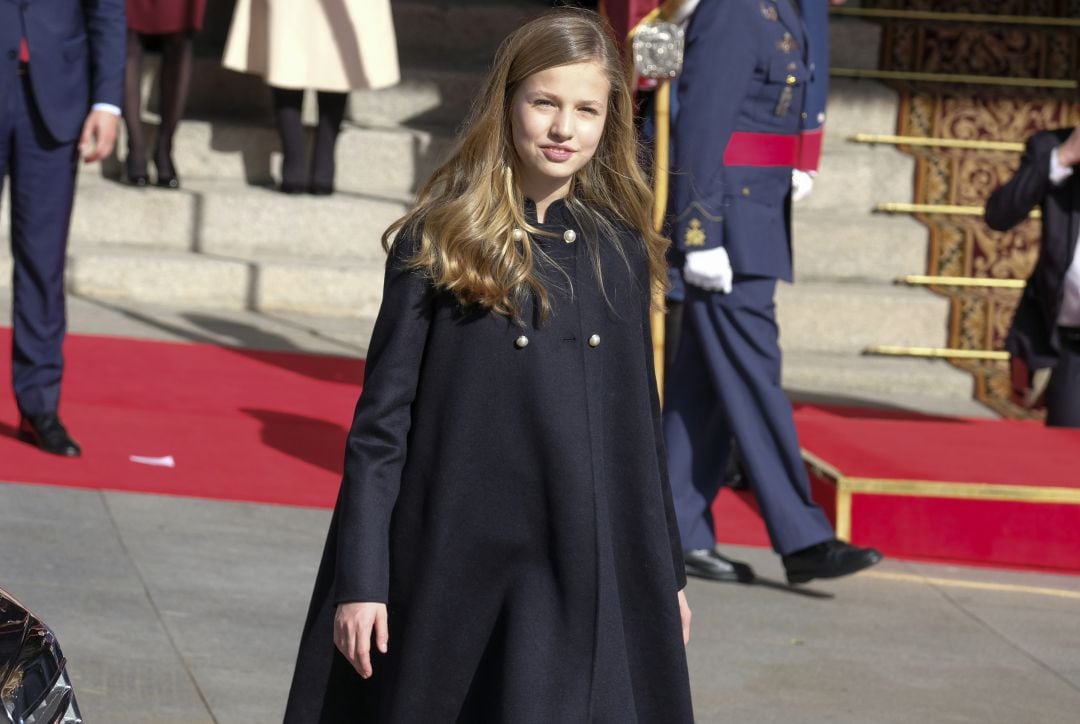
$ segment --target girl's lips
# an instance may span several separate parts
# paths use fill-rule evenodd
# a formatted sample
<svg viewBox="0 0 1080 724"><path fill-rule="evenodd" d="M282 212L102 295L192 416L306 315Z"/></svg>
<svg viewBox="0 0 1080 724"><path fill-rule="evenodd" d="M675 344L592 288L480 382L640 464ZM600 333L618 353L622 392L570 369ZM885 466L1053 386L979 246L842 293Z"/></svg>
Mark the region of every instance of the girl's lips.
<svg viewBox="0 0 1080 724"><path fill-rule="evenodd" d="M572 150L556 146L546 146L541 148L542 152L549 161L558 162L563 162L569 159L574 153Z"/></svg>

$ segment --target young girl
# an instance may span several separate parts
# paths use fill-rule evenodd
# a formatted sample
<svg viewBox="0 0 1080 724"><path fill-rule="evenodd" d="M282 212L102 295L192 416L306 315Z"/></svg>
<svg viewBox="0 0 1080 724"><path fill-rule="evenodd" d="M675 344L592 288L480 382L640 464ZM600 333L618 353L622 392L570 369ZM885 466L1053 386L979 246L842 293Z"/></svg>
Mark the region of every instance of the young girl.
<svg viewBox="0 0 1080 724"><path fill-rule="evenodd" d="M370 345L362 394L347 442L345 474L307 620L286 715L286 722L494 722L533 723L693 721L684 645L690 631L682 556L666 475L648 321L651 283L663 280L665 241L650 229L651 197L637 164L630 95L618 53L597 15L562 9L521 27L504 42L459 148L422 189L416 207L383 236L389 252L383 302Z"/></svg>

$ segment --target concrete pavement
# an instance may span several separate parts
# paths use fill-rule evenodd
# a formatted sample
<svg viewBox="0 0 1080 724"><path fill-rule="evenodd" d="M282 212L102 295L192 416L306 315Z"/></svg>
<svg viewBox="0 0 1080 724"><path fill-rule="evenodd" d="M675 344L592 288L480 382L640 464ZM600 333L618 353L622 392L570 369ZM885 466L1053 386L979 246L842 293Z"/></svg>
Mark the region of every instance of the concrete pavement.
<svg viewBox="0 0 1080 724"><path fill-rule="evenodd" d="M87 723L276 722L281 717L297 643L329 518L328 511L12 484L0 486L0 567L4 585L43 616L59 633ZM781 585L740 586L691 581L688 594L694 613L693 639L689 651L695 706L699 722L1073 722L1080 707L1080 578L887 561L879 568L843 581L789 589ZM763 575L781 580L779 560L767 550L730 548L729 553L751 562Z"/></svg>

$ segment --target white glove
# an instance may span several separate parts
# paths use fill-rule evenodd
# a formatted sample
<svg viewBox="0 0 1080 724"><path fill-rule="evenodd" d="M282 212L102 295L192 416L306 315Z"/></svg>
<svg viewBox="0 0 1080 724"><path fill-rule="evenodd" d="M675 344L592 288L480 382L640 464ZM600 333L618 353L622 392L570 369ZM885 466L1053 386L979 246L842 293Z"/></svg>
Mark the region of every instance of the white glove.
<svg viewBox="0 0 1080 724"><path fill-rule="evenodd" d="M792 202L798 202L810 196L813 188L814 178L813 173L797 169L792 169Z"/></svg>
<svg viewBox="0 0 1080 724"><path fill-rule="evenodd" d="M712 249L689 252L686 255L683 271L685 282L708 291L718 291L726 294L732 292L733 272L727 252L722 246Z"/></svg>

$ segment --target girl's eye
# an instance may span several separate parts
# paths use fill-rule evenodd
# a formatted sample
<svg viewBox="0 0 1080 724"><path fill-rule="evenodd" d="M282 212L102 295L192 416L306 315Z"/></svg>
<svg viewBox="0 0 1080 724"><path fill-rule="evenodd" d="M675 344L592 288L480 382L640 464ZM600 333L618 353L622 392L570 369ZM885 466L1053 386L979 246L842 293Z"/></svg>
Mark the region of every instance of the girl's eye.
<svg viewBox="0 0 1080 724"><path fill-rule="evenodd" d="M539 106L546 106L553 107L554 103L548 99L537 99L534 103L534 105Z"/></svg>
<svg viewBox="0 0 1080 724"><path fill-rule="evenodd" d="M582 107L580 110L585 113L596 116L600 113L597 108L590 106Z"/></svg>

